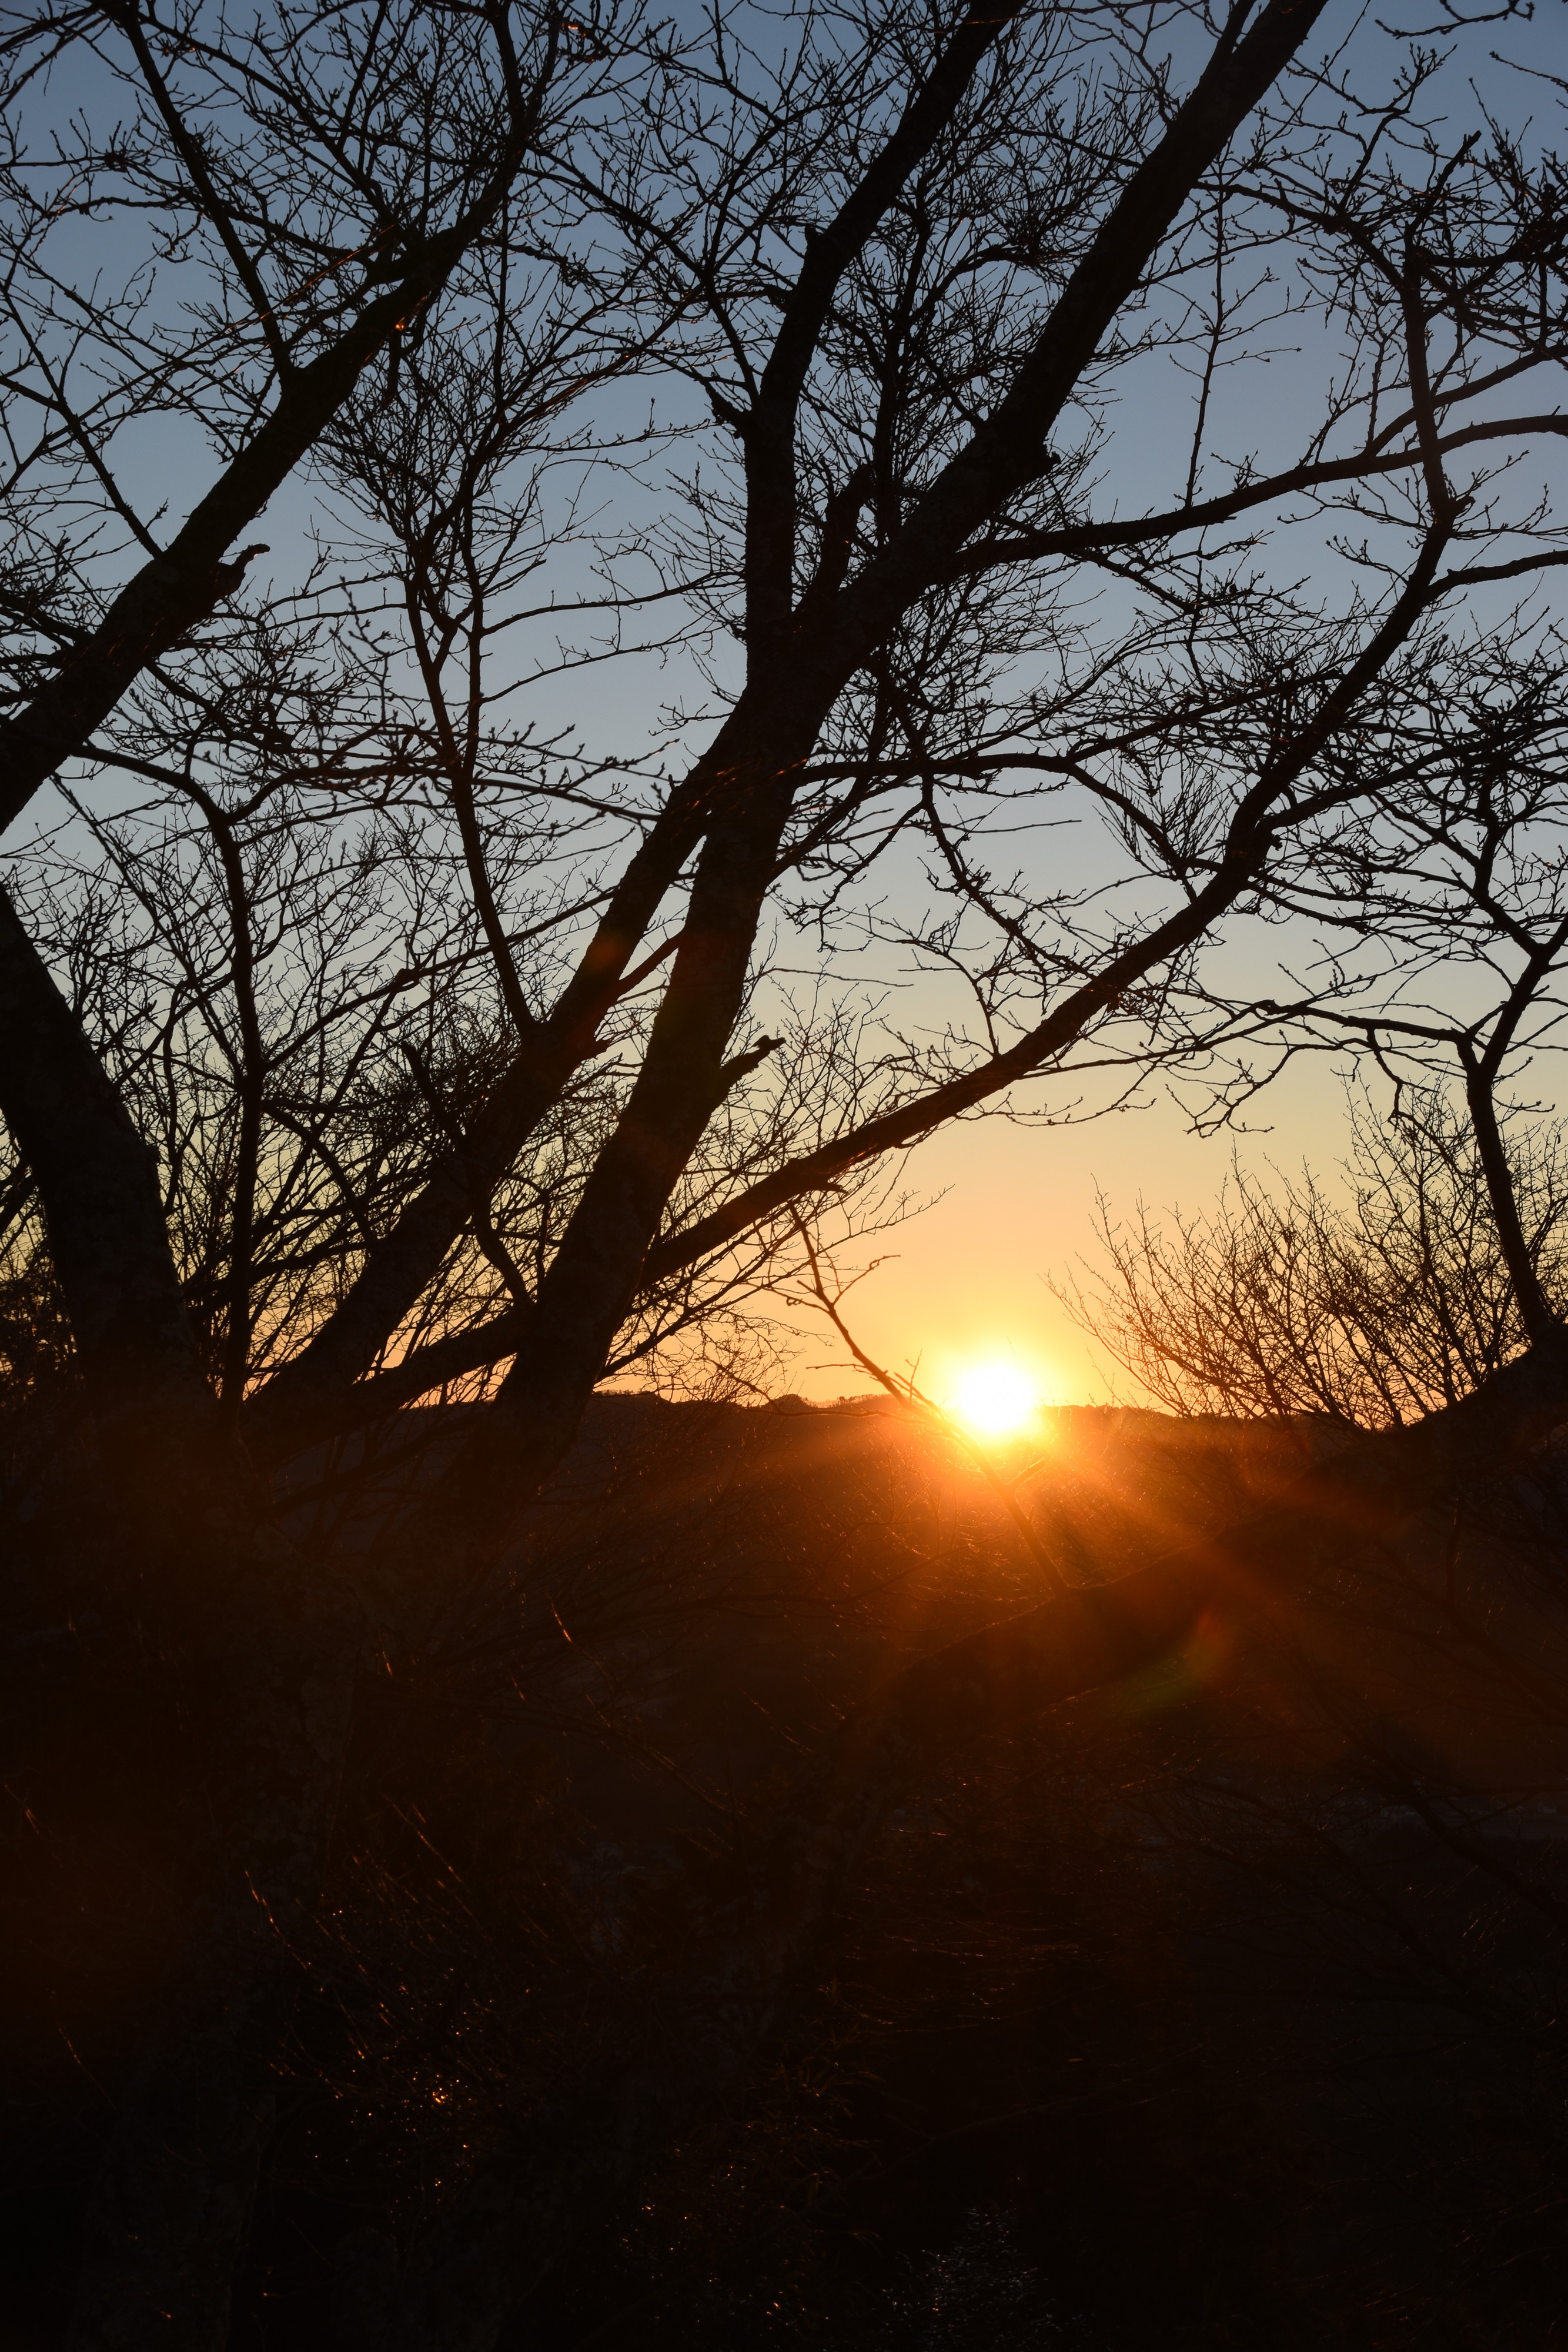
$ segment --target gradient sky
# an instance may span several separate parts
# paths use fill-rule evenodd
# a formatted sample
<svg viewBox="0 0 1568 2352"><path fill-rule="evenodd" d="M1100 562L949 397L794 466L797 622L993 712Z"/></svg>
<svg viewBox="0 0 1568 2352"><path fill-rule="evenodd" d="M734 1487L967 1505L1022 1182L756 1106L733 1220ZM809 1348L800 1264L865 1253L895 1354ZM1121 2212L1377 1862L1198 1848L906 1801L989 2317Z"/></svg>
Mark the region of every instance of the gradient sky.
<svg viewBox="0 0 1568 2352"><path fill-rule="evenodd" d="M856 1291L852 1317L862 1343L895 1370L919 1360L923 1382L939 1394L977 1355L1015 1355L1053 1400L1094 1400L1107 1394L1106 1370L1047 1287L1093 1249L1091 1213L1097 1186L1115 1209L1202 1209L1215 1199L1237 1144L1229 1134L1206 1140L1190 1134L1187 1114L1157 1086L1147 1108L1045 1130L986 1120L952 1129L921 1148L907 1176L915 1195L944 1197L901 1229L848 1256L849 1264L880 1252L887 1262ZM1186 444L1193 385L1158 355L1131 371L1108 447L1103 511L1166 499ZM643 756L660 729L658 712L683 695L681 673L633 659L622 667L540 683L528 709L541 727L577 722L604 752ZM1298 445L1317 397L1322 355L1281 334L1277 360L1224 380L1214 408L1213 444L1228 457L1257 450L1265 459ZM1270 1160L1292 1174L1305 1157L1326 1177L1346 1144L1342 1091L1324 1064L1291 1071L1251 1113L1252 1134L1239 1147L1251 1165ZM1469 75L1480 70L1485 97L1521 116L1520 83L1489 62L1506 35L1493 26L1471 34L1451 76L1456 114L1475 118ZM145 505L163 481L176 510L187 503L193 468L209 472L181 430L149 426L143 450ZM297 481L267 515L273 579L295 577L307 549L316 494ZM806 1325L791 1383L807 1394L829 1395L865 1387L864 1375L845 1365L831 1330ZM1319 540L1310 562L1332 596L1345 572ZM1511 46L1543 62L1542 28L1509 27ZM1030 1106L1060 1111L1078 1087L1031 1088ZM110 261L116 231L103 243L86 233L83 269ZM77 92L57 85L51 102L90 102L97 94L86 84Z"/></svg>
<svg viewBox="0 0 1568 2352"><path fill-rule="evenodd" d="M1289 1072L1254 1112L1251 1134L1197 1138L1182 1108L1163 1093L1149 1106L1084 1123L1041 1129L991 1119L950 1128L925 1143L909 1164L911 1189L935 1204L896 1230L842 1256L845 1271L874 1255L883 1260L846 1302L846 1318L859 1343L889 1370L904 1374L917 1363L920 1386L942 1399L965 1366L984 1358L1016 1361L1038 1381L1042 1400L1051 1402L1141 1402L1137 1387L1077 1326L1049 1286L1100 1262L1092 1227L1097 1191L1116 1210L1207 1210L1225 1182L1234 1150L1250 1168L1271 1163L1292 1176L1305 1159L1329 1181L1348 1142L1343 1091L1325 1066ZM869 1385L825 1323L802 1315L793 1387L812 1398L859 1392Z"/></svg>

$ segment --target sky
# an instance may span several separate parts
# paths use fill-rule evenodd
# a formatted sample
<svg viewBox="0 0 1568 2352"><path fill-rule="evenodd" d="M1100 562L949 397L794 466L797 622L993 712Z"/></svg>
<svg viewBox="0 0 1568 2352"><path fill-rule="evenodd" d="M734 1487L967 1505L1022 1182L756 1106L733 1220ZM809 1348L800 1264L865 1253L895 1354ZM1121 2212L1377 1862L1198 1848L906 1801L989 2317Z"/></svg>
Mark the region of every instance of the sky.
<svg viewBox="0 0 1568 2352"><path fill-rule="evenodd" d="M926 1141L910 1165L911 1186L932 1204L897 1229L841 1257L844 1271L873 1257L882 1261L854 1290L843 1311L858 1343L898 1377L913 1373L924 1391L945 1402L969 1366L994 1361L1018 1365L1045 1403L1143 1402L1138 1386L1068 1311L1051 1286L1085 1281L1088 1295L1102 1258L1093 1233L1097 1199L1102 1195L1114 1216L1144 1202L1153 1210L1202 1212L1214 1203L1238 1151L1245 1163L1295 1174L1303 1159L1331 1176L1343 1116L1339 1086L1320 1068L1285 1078L1268 1108L1268 1130L1243 1138L1195 1136L1181 1107L1162 1095L1145 1110L1120 1111L1082 1124L1035 1129L996 1119L951 1127ZM789 1381L800 1394L820 1399L862 1392L870 1383L821 1318L803 1312L797 1320L800 1350Z"/></svg>
<svg viewBox="0 0 1568 2352"><path fill-rule="evenodd" d="M1249 1134L1195 1135L1188 1108L1156 1084L1143 1107L1062 1126L1012 1126L997 1119L962 1123L925 1143L908 1167L907 1184L932 1204L892 1233L846 1256L846 1265L877 1254L884 1261L854 1291L852 1322L862 1345L895 1371L919 1364L921 1381L940 1395L977 1356L1016 1359L1051 1402L1100 1401L1116 1392L1114 1369L1068 1316L1049 1287L1093 1257L1092 1210L1100 1192L1114 1214L1135 1208L1200 1210L1216 1198L1235 1150L1253 1167L1269 1162L1292 1173L1303 1159L1328 1176L1346 1142L1342 1090L1321 1061L1289 1072L1251 1113ZM605 750L643 755L658 724L655 712L695 682L647 661L628 661L621 673L594 670L539 686L531 703L541 725L580 723ZM1173 451L1185 436L1192 387L1158 357L1132 371L1111 440L1111 495L1125 510L1168 495ZM1220 382L1214 411L1216 446L1228 453L1291 444L1316 398L1320 366L1281 334L1277 360ZM864 1376L845 1364L831 1333L803 1319L789 1385L817 1397L864 1387ZM275 501L266 520L273 576L287 579L307 546L316 495L301 481ZM192 459L180 434L162 426L148 432L140 461L147 503L166 485L177 510ZM1518 85L1488 60L1501 34L1472 36L1467 63L1486 77L1485 96L1518 107ZM1030 1107L1062 1115L1071 1097L1050 1087L1030 1089ZM1331 593L1337 562L1320 543L1313 558ZM84 269L110 257L90 247L80 248ZM1457 86L1455 101L1469 112L1475 100Z"/></svg>

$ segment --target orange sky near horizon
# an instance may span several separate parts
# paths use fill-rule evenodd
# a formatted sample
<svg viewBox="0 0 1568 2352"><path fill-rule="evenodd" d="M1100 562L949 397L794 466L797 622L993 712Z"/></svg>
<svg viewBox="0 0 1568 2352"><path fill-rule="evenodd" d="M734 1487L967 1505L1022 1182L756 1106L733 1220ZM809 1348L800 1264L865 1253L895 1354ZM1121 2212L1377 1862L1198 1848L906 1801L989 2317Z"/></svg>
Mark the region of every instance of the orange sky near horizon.
<svg viewBox="0 0 1568 2352"><path fill-rule="evenodd" d="M843 1270L879 1255L884 1262L852 1292L843 1312L856 1340L891 1372L915 1374L925 1391L946 1402L966 1370L981 1360L1014 1361L1037 1382L1043 1403L1139 1402L1137 1387L1077 1327L1048 1286L1096 1261L1092 1216L1097 1185L1118 1212L1134 1209L1140 1195L1151 1211L1204 1212L1218 1197L1236 1150L1251 1168L1271 1162L1292 1177L1306 1158L1329 1190L1350 1141L1343 1097L1337 1081L1322 1064L1284 1076L1254 1108L1253 1133L1195 1138L1179 1108L1168 1099L1075 1126L1030 1129L998 1119L956 1125L932 1136L909 1162L908 1185L918 1197L945 1196L901 1228L842 1255ZM799 1353L783 1385L815 1400L863 1391L871 1385L824 1319L800 1315Z"/></svg>

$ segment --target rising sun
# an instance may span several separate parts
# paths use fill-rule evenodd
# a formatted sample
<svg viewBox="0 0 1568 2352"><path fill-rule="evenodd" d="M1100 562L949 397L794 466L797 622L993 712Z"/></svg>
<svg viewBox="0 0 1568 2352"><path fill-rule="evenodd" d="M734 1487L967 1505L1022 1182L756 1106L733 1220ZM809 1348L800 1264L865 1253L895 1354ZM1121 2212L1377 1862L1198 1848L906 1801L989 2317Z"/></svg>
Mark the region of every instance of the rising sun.
<svg viewBox="0 0 1568 2352"><path fill-rule="evenodd" d="M1014 1364L991 1360L973 1367L959 1381L951 1398L951 1410L974 1433L986 1437L1002 1437L1019 1430L1033 1418L1041 1402L1035 1383Z"/></svg>

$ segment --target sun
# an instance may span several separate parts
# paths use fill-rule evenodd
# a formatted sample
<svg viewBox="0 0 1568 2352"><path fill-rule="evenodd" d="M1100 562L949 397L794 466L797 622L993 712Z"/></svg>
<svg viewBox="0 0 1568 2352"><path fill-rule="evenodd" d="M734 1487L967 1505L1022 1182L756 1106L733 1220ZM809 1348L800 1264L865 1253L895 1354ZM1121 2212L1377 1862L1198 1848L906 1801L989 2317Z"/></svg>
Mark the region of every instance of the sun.
<svg viewBox="0 0 1568 2352"><path fill-rule="evenodd" d="M950 1409L974 1433L985 1437L1002 1437L1015 1433L1034 1418L1041 1401L1035 1382L1015 1365L1003 1361L989 1361L974 1366L958 1381L950 1402Z"/></svg>

